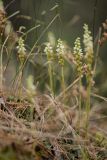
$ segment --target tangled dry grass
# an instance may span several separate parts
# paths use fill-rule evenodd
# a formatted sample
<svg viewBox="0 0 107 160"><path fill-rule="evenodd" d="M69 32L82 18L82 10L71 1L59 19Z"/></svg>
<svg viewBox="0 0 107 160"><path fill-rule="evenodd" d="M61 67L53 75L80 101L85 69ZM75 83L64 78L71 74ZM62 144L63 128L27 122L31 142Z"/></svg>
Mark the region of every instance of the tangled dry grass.
<svg viewBox="0 0 107 160"><path fill-rule="evenodd" d="M38 95L35 100L34 116L32 120L30 118L30 108L32 104L28 102L26 98L20 101L17 97L10 97L2 93L0 100L0 155L0 159L19 159L17 160L24 159L30 159L43 160L47 159L48 160L73 159L77 159L81 160L86 159L90 159L94 160L97 159L101 160L106 159L107 142L105 134L100 131L97 125L91 124L89 129L87 139L86 137L84 128L81 125L81 129L79 131L77 122L78 114L75 107L70 109L69 107L47 95ZM84 124L84 118L83 117L83 122L80 124Z"/></svg>

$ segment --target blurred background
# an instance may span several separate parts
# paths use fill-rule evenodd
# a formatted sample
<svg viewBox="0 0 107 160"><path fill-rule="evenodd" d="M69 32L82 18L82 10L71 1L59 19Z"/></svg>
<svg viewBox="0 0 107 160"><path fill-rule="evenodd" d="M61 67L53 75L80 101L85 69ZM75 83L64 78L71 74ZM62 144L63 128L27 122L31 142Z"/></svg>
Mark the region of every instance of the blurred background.
<svg viewBox="0 0 107 160"><path fill-rule="evenodd" d="M26 38L26 46L29 52L35 42L38 40L38 48L34 48L35 56L34 58L33 56L32 65L30 62L27 68L27 73L25 73L25 76L33 72L36 78L36 81L40 81L39 77L41 77L41 71L45 77L47 75L43 73L45 73L46 69L45 67L41 66L40 60L37 55L38 55L39 50L37 49L42 46L41 44L45 43L49 38L49 33L51 33L55 40L56 39L61 38L62 40L66 42L67 46L68 46L72 49L76 37L82 37L83 33L83 24L86 23L88 24L93 36L94 41L95 40L98 34L99 30L99 28L106 19L107 17L107 0L3 0L3 4L7 15L8 17L17 11L19 11L19 13L9 19L11 22L15 32L18 31L20 26L24 26L25 27L24 32L36 26L37 25L41 25L36 29L35 29L31 32L30 32ZM107 42L105 42L105 43L100 49L99 58L99 62L95 79L96 83L96 87L98 87L101 94L105 96L107 95L107 52ZM65 75L66 77L66 83L68 84L72 82L73 78L73 68L67 62L66 66L70 67L65 69L66 71ZM43 79L42 79L40 87L43 88L44 80L46 80L46 78L45 78ZM14 60L14 64L18 63L16 62L18 61ZM11 78L6 82L9 83L11 79ZM12 59L15 59L15 55L14 58ZM10 72L13 73L13 71Z"/></svg>
<svg viewBox="0 0 107 160"><path fill-rule="evenodd" d="M52 31L55 35L55 37L59 38L60 37L67 41L70 44L72 44L77 36L80 36L82 33L82 27L84 23L88 24L92 32L95 36L98 32L99 26L101 26L101 23L105 21L107 14L106 8L107 4L107 0L56 0L3 0L4 5L6 9L7 15L10 15L17 11L20 11L19 15L15 16L10 19L11 20L15 30L17 31L18 30L20 26L25 26L27 30L28 29L35 26L36 24L40 24L41 26L39 29L31 33L28 40L28 41L31 46L40 35L41 31L51 22L54 17L59 13L60 17L55 19L54 24L53 22L48 30L48 31ZM46 37L46 33L42 38L45 39ZM8 4L11 3L10 5Z"/></svg>

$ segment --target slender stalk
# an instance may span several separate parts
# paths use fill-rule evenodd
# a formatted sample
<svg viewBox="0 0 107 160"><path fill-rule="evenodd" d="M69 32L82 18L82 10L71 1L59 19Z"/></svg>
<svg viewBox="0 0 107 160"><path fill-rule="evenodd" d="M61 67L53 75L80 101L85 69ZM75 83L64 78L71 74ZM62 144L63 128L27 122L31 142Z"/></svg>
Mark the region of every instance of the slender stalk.
<svg viewBox="0 0 107 160"><path fill-rule="evenodd" d="M90 107L90 103L91 89L91 82L89 82L87 89L87 94L86 107L86 136L87 134L89 123L89 119Z"/></svg>
<svg viewBox="0 0 107 160"><path fill-rule="evenodd" d="M65 67L61 66L61 78L62 86L62 90L64 93L64 98L65 96L65 85L64 72L64 68Z"/></svg>
<svg viewBox="0 0 107 160"><path fill-rule="evenodd" d="M2 64L3 55L1 51L0 60L0 88L1 92L3 88L3 62Z"/></svg>
<svg viewBox="0 0 107 160"><path fill-rule="evenodd" d="M49 78L50 83L49 81L50 84L50 88L52 93L52 95L54 95L54 91L53 82L53 75L52 66L51 62L49 62L48 66Z"/></svg>
<svg viewBox="0 0 107 160"><path fill-rule="evenodd" d="M78 102L79 106L79 121L78 124L80 128L81 122L81 103L82 101L81 92L79 92L79 104ZM79 84L80 90L82 85L81 77L79 80Z"/></svg>
<svg viewBox="0 0 107 160"><path fill-rule="evenodd" d="M23 62L20 62L19 67L20 72L19 72L18 76L17 76L15 81L16 83L15 84L15 88L14 88L16 92L16 94L20 100L22 95L22 91L23 81L22 83L23 75L23 70L20 70L21 66L22 68Z"/></svg>
<svg viewBox="0 0 107 160"><path fill-rule="evenodd" d="M21 71L19 77L19 82L18 91L18 95L19 99L21 99L22 91L22 83L23 71Z"/></svg>
<svg viewBox="0 0 107 160"><path fill-rule="evenodd" d="M19 73L18 77L16 78L15 83L14 91L16 95L17 95L19 99L21 99L22 91L22 80L23 74L22 69ZM20 64L19 69L19 71L22 65Z"/></svg>

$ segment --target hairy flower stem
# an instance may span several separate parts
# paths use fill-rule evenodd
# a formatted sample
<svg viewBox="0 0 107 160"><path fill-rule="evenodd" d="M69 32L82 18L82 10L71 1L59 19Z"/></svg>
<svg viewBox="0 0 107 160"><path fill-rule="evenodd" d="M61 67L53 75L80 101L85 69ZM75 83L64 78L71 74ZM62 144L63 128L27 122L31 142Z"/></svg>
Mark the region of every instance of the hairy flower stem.
<svg viewBox="0 0 107 160"><path fill-rule="evenodd" d="M50 84L50 87L52 95L54 95L54 91L53 80L53 71L51 62L49 62L48 68L49 78L50 83L49 81Z"/></svg>
<svg viewBox="0 0 107 160"><path fill-rule="evenodd" d="M81 103L82 101L81 92L79 94L79 104L78 102L79 106L79 117L78 126L80 129L81 123ZM82 83L81 78L80 76L79 82L79 86L80 90L81 90Z"/></svg>
<svg viewBox="0 0 107 160"><path fill-rule="evenodd" d="M22 91L22 82L23 74L23 70L21 70L21 68L23 64L22 62L19 67L20 72L19 73L16 80L15 86L16 94L19 98L20 99L21 99Z"/></svg>
<svg viewBox="0 0 107 160"><path fill-rule="evenodd" d="M22 83L23 71L21 69L19 76L19 80L18 93L19 99L21 99L22 91ZM23 64L19 67L21 68Z"/></svg>
<svg viewBox="0 0 107 160"><path fill-rule="evenodd" d="M64 68L65 67L61 66L61 80L62 90L64 93L64 99L65 97L65 85L64 72Z"/></svg>
<svg viewBox="0 0 107 160"><path fill-rule="evenodd" d="M91 83L90 81L87 87L87 94L86 107L86 135L87 137L89 123L89 119L90 109L90 102L91 88Z"/></svg>

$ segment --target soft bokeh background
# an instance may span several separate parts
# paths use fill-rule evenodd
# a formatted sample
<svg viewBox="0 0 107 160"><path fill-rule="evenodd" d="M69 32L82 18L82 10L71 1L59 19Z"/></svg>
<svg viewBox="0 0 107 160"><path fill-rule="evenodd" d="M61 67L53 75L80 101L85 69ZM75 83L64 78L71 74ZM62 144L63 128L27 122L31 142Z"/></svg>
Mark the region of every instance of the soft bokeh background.
<svg viewBox="0 0 107 160"><path fill-rule="evenodd" d="M98 29L101 24L106 18L107 14L106 10L107 2L106 0L55 0L13 0L13 2L11 1L5 0L3 1L5 6L11 2L10 6L6 9L8 15L12 14L18 10L20 11L19 15L24 15L28 17L32 19L28 19L20 16L16 16L10 19L13 23L15 30L18 30L20 25L24 26L28 29L32 27L36 24L41 24L41 28L36 31L30 35L29 39L29 43L32 44L36 38L40 36L41 31L46 27L48 23L50 23L53 18L56 14L60 14L60 18L57 18L54 22L49 29L49 31L53 31L56 37L60 37L66 40L71 44L78 35L80 36L82 29L82 27L84 23L88 23L92 31L96 35L98 31ZM43 38L45 37L46 39L46 34Z"/></svg>

